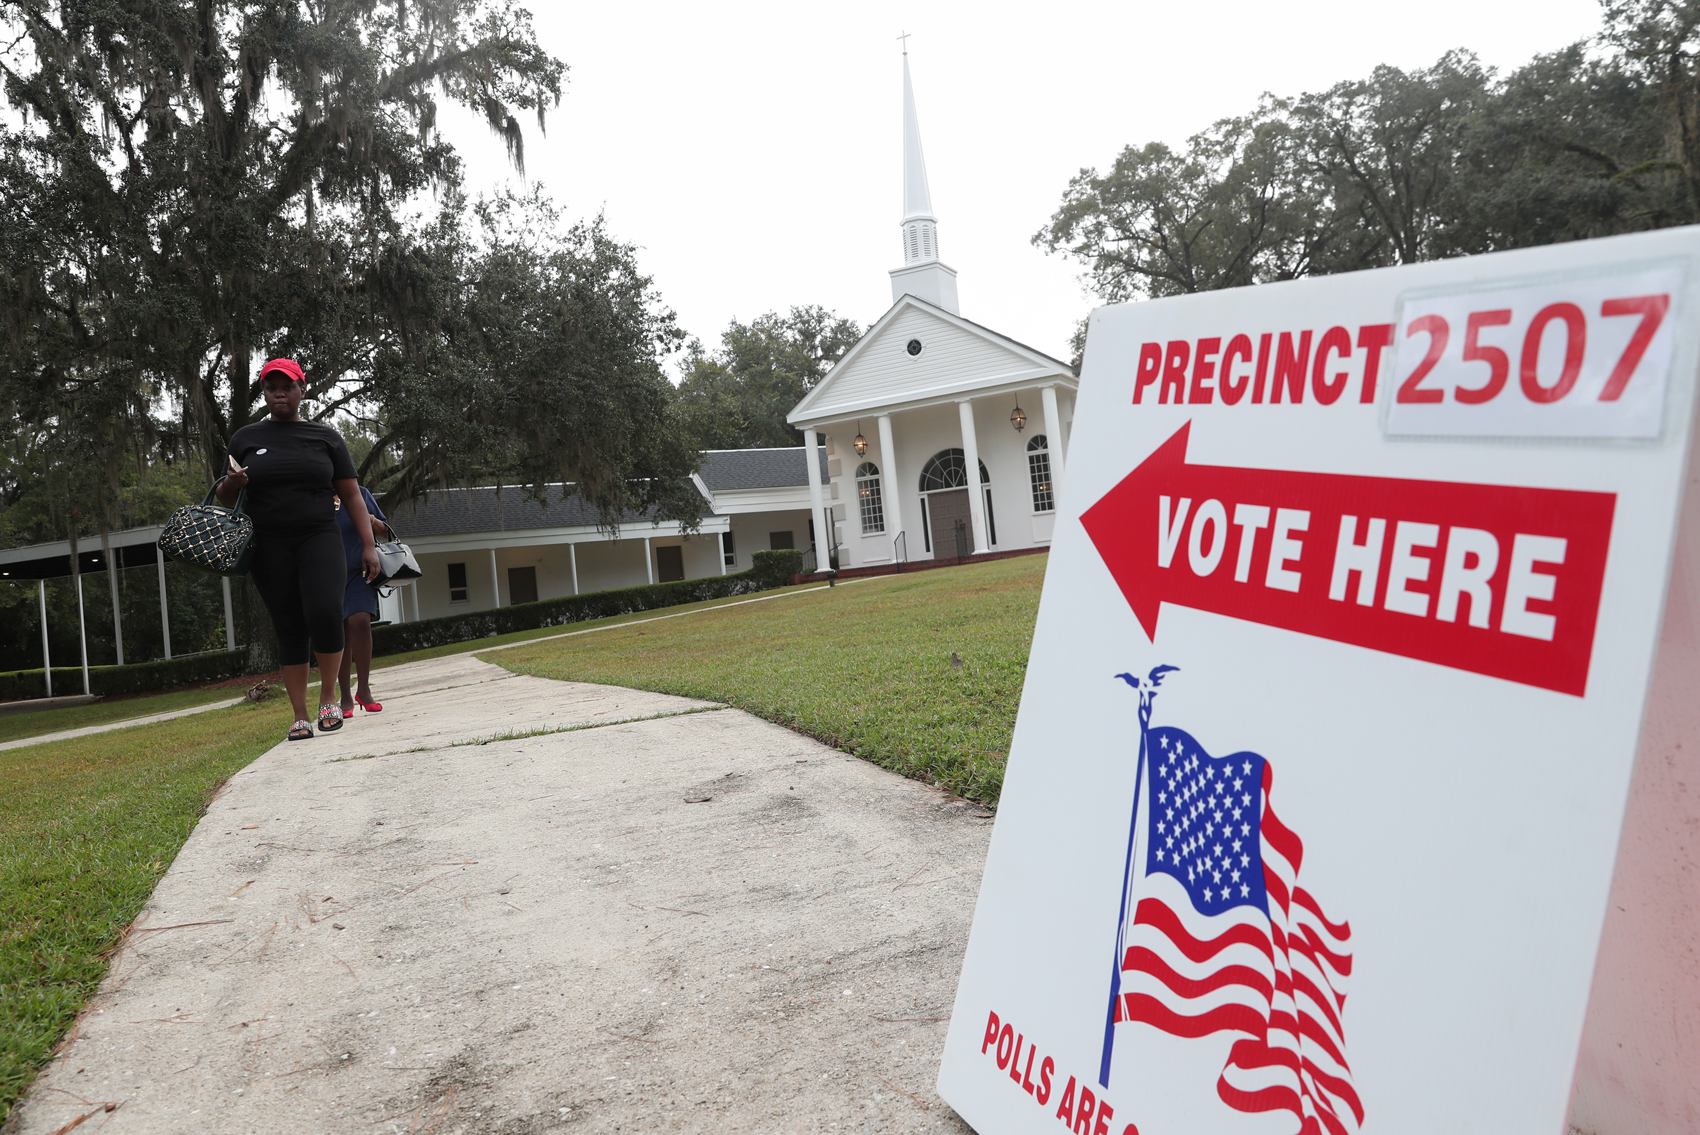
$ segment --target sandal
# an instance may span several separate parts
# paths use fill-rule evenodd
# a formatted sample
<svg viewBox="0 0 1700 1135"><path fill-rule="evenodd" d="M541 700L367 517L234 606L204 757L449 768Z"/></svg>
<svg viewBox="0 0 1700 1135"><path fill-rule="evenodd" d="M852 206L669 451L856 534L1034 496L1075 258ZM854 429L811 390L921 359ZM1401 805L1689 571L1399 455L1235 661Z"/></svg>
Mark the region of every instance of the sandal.
<svg viewBox="0 0 1700 1135"><path fill-rule="evenodd" d="M381 703L374 700L371 701L363 700L356 693L355 700L361 708L361 709L368 713L378 713L382 711L383 707Z"/></svg>
<svg viewBox="0 0 1700 1135"><path fill-rule="evenodd" d="M343 721L340 706L335 703L324 703L320 705L318 725L321 731L328 732L341 728Z"/></svg>
<svg viewBox="0 0 1700 1135"><path fill-rule="evenodd" d="M286 741L296 741L313 739L314 735L311 723L305 720L297 720L286 733Z"/></svg>

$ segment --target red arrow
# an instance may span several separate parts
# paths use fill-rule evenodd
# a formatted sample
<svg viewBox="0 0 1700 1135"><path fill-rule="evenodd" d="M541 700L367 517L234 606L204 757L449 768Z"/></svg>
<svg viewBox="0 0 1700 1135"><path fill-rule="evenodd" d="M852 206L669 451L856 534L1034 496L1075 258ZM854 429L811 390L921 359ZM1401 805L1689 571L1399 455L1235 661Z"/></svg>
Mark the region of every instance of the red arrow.
<svg viewBox="0 0 1700 1135"><path fill-rule="evenodd" d="M1584 694L1615 505L1615 494L1186 464L1189 422L1081 516L1082 523L1149 637L1155 640L1160 607L1165 602L1579 696Z"/></svg>

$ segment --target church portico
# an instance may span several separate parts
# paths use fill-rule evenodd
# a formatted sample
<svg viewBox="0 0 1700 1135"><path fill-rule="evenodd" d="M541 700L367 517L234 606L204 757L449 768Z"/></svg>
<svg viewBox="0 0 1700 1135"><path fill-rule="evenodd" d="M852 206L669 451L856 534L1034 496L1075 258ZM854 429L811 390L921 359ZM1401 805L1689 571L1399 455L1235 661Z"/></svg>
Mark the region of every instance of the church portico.
<svg viewBox="0 0 1700 1135"><path fill-rule="evenodd" d="M788 416L812 456L824 446L826 479L808 486L821 566L836 552L841 568L1031 549L1050 544L1078 381L1072 366L960 316L956 272L940 260L940 238L925 169L911 77L905 56L903 89L904 207L900 224L902 265L890 272L893 304Z"/></svg>
<svg viewBox="0 0 1700 1135"><path fill-rule="evenodd" d="M1055 443L1045 424L1072 409L1072 392L1054 386L1000 389L984 397L942 399L935 402L819 424L814 431L824 451L826 477L816 487L816 531L831 531L843 567L861 567L906 561L973 555L1048 546L1053 530L1063 444ZM1015 431L1010 415L1019 408L1025 429ZM960 542L954 535L954 521L963 520L965 531ZM864 453L855 451L855 438L863 439ZM1067 422L1059 422L1061 436L1066 439ZM966 473L971 467L980 473L971 480Z"/></svg>

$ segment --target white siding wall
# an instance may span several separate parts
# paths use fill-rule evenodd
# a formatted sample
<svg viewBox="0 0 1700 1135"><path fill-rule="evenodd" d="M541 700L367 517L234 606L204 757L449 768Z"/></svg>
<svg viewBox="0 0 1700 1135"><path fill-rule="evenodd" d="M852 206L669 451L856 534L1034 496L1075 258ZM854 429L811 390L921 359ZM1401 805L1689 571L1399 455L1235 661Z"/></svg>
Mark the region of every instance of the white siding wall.
<svg viewBox="0 0 1700 1135"><path fill-rule="evenodd" d="M647 583L649 578L645 562L645 547L642 539L624 538L618 541L579 543L577 547L581 591L586 593L641 585Z"/></svg>
<svg viewBox="0 0 1700 1135"><path fill-rule="evenodd" d="M482 548L463 552L417 554L423 575L416 584L421 619L491 608L490 550ZM576 544L580 593L637 586L648 583L643 536L626 536L617 541L589 541ZM539 600L573 595L571 554L566 543L497 549L496 556L503 606L512 603L507 587L507 570L511 567L535 567ZM689 537L669 536L651 537L651 548L668 545L682 545L686 579L721 575L719 535L712 533ZM806 546L807 512L778 514L784 519L772 522L773 513L744 518L761 533L758 548L765 548L767 531L787 526L800 516L802 546ZM468 602L450 603L447 565L457 562L467 564Z"/></svg>
<svg viewBox="0 0 1700 1135"><path fill-rule="evenodd" d="M996 382L1000 376L1032 375L1035 365L1031 360L915 307L900 313L854 361L849 372L838 375L819 411L831 414L833 405L900 402L935 387L973 380ZM920 339L924 349L919 356L910 356L906 349L909 339ZM855 435L853 422L847 440Z"/></svg>
<svg viewBox="0 0 1700 1135"><path fill-rule="evenodd" d="M527 563L536 567L538 599L543 600L573 595L571 554L567 545L543 545L534 547L515 550L516 558L512 566L522 566Z"/></svg>
<svg viewBox="0 0 1700 1135"><path fill-rule="evenodd" d="M429 618L492 607L487 551L479 550L474 552L422 553L417 555L423 576L415 582L421 618ZM467 563L468 602L450 604L447 565L452 562Z"/></svg>
<svg viewBox="0 0 1700 1135"><path fill-rule="evenodd" d="M797 550L806 551L809 546L809 511L804 509L757 513L735 514L729 517L734 540L735 564L728 571L744 571L753 565L753 553L770 549L770 533L778 531L790 531L793 535L793 545Z"/></svg>
<svg viewBox="0 0 1700 1135"><path fill-rule="evenodd" d="M717 551L719 543L719 534L699 535L690 537L672 536L658 536L652 538L650 555L653 562L655 555L654 549L666 546L678 546L682 548L682 564L686 579L697 579L706 576L721 574ZM659 562L654 567L658 583L660 579Z"/></svg>
<svg viewBox="0 0 1700 1135"><path fill-rule="evenodd" d="M722 574L721 566L720 539L718 532L687 537L682 540L684 569L687 579L695 579Z"/></svg>

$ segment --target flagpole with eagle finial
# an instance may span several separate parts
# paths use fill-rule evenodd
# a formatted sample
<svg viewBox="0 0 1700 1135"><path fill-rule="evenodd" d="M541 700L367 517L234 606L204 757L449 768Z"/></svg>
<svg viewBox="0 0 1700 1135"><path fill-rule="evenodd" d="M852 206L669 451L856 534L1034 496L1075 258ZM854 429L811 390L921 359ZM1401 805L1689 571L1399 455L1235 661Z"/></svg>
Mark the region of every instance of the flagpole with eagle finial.
<svg viewBox="0 0 1700 1135"><path fill-rule="evenodd" d="M1179 667L1160 665L1152 669L1145 680L1125 672L1114 676L1126 683L1140 695L1138 708L1140 731L1134 796L1118 915L1118 922L1099 1078L1100 1087L1107 1089L1113 1053L1117 1006L1120 996L1122 965L1134 872L1135 844L1142 783L1147 761L1149 727L1154 697L1164 677Z"/></svg>

